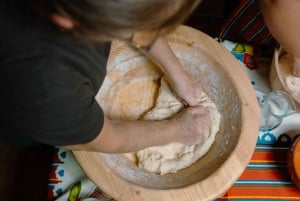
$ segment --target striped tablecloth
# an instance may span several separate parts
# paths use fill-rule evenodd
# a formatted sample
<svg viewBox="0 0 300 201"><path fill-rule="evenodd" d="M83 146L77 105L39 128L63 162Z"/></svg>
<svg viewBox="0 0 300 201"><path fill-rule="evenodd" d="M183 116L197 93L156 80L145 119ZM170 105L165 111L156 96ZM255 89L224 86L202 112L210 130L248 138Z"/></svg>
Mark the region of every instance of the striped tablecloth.
<svg viewBox="0 0 300 201"><path fill-rule="evenodd" d="M255 151L249 164L244 172L240 177L224 196L220 197L217 201L233 200L238 201L242 201L255 200L259 201L272 200L300 200L300 191L292 182L289 175L287 165L287 154L290 146L290 142L288 143L285 141L276 141L276 144L257 144ZM279 139L284 139L288 135L284 135Z"/></svg>
<svg viewBox="0 0 300 201"><path fill-rule="evenodd" d="M287 200L300 200L300 191L291 181L288 171L287 154L290 147L293 142L300 134L300 113L298 112L290 116L284 118L281 124L275 129L268 131L259 131L259 135L255 151L249 164L244 172L240 177L224 196L215 200L220 201L228 200L237 201L245 201L252 200L261 201L270 200L274 201ZM247 61L254 59L245 59L254 55L252 46L242 44L234 43L230 41L223 41L223 45L240 61L242 66L250 79L252 85L255 90L266 93L272 92L269 83L269 71L270 61L264 60L257 62L255 66L247 64Z"/></svg>
<svg viewBox="0 0 300 201"><path fill-rule="evenodd" d="M270 200L274 201L287 200L293 201L300 200L300 190L295 187L290 178L287 167L287 154L290 146L294 139L300 135L297 134L292 136L287 134L284 134L279 136L274 144L274 141L264 144L257 144L255 151L249 164L244 172L231 188L227 192L224 196L220 197L215 201L250 201L263 201ZM71 152L63 149L57 149L57 153L52 165L53 169L49 182L49 199L54 200L75 201L81 198L89 200L112 201L114 200L89 180L81 170L74 159Z"/></svg>

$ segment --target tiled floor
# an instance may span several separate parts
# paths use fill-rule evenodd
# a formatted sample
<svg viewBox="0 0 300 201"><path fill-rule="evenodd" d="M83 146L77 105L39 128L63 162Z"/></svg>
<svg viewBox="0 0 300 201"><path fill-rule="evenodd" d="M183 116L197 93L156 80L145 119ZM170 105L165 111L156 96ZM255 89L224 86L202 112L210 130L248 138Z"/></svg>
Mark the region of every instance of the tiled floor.
<svg viewBox="0 0 300 201"><path fill-rule="evenodd" d="M30 148L32 149L19 148L0 144L0 201L42 201L46 200L47 196L47 186L50 168L50 164L52 157L53 152L52 148Z"/></svg>

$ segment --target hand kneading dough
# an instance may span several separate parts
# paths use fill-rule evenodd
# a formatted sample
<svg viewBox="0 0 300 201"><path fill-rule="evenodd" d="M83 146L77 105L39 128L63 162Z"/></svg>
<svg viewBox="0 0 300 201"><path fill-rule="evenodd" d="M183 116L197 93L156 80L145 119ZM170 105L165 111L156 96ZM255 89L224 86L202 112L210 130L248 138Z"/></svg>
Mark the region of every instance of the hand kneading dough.
<svg viewBox="0 0 300 201"><path fill-rule="evenodd" d="M214 103L209 99L204 92L200 104L209 110L211 118L211 126L210 133L205 134L206 138L204 144L200 145L194 145L188 146L183 144L177 143L173 143L165 146L157 147L151 147L140 151L136 153L138 161L138 166L150 172L161 174L174 173L181 169L185 168L191 165L208 152L215 139L215 136L219 129L220 119L220 115ZM174 96L168 87L167 83L162 79L161 81L161 85L155 107L152 110L145 114L144 119L147 120L161 120L170 117L176 113L183 108L183 104Z"/></svg>

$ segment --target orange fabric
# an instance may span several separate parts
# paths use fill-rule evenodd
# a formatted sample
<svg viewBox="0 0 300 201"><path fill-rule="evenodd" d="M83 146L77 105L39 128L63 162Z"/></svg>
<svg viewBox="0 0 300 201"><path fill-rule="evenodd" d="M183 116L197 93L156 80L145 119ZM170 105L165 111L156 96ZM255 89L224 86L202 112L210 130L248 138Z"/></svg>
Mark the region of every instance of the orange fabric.
<svg viewBox="0 0 300 201"><path fill-rule="evenodd" d="M249 164L247 168L233 186L228 190L226 194L215 201L226 201L224 200L233 201L250 201L258 200L256 201L275 200L279 201L284 200L300 200L300 190L293 183L290 177L288 170L288 165L287 158L289 147L280 147L273 145L260 145L258 144Z"/></svg>

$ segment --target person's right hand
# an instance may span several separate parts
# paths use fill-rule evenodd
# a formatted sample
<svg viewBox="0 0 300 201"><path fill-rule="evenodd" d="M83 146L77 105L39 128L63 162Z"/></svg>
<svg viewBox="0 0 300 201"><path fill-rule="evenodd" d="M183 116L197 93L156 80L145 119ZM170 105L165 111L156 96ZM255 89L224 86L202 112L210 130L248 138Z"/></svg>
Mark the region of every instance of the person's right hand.
<svg viewBox="0 0 300 201"><path fill-rule="evenodd" d="M187 145L202 144L206 141L210 134L210 115L208 110L201 106L194 106L192 107L188 107L172 118L173 121L176 127L177 134L176 132L177 141L179 142Z"/></svg>

